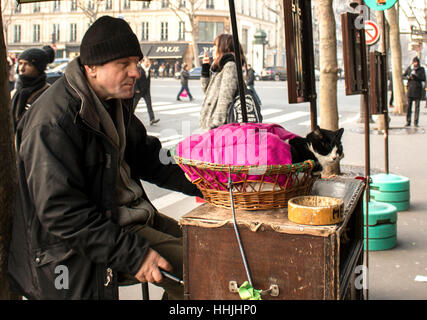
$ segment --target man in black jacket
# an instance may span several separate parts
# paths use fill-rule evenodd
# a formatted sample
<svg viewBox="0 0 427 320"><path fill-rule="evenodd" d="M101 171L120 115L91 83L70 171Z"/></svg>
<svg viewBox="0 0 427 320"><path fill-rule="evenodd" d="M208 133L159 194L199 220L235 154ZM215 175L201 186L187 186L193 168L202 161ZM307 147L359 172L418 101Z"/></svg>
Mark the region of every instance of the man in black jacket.
<svg viewBox="0 0 427 320"><path fill-rule="evenodd" d="M420 66L420 62L418 57L414 57L412 65L408 67L403 76L408 79L407 90L408 106L407 113L407 121L405 126L411 126L412 103L415 102L414 120L414 124L417 128L419 124L420 102L424 93L423 81L426 81L426 77L424 68Z"/></svg>
<svg viewBox="0 0 427 320"><path fill-rule="evenodd" d="M15 129L26 111L30 108L32 104L49 86L46 80L46 75L45 71L48 64L54 61L55 55L53 48L49 46L46 46L42 48L30 48L22 52L18 57L18 72L19 78L15 89L11 92L12 96L11 103L13 120Z"/></svg>
<svg viewBox="0 0 427 320"><path fill-rule="evenodd" d="M11 289L30 299L118 299L118 285L142 282L153 282L163 287L169 299L183 299L183 287L161 275L161 268L182 278L182 242L180 229L176 221L158 212L148 199L140 180L144 180L169 189L200 196L200 192L187 179L176 164L165 164L159 159L160 143L158 139L147 135L146 129L134 114L132 108L133 86L139 75L137 64L143 56L136 36L125 20L104 16L93 23L82 39L79 57L70 62L63 77L56 81L33 105L20 122L16 136L19 191L14 219L8 269Z"/></svg>
<svg viewBox="0 0 427 320"><path fill-rule="evenodd" d="M256 91L254 86L255 78L255 72L251 65L249 63L248 65L246 81L246 84L249 89L253 92L255 96L258 101L259 105L261 105L261 101Z"/></svg>
<svg viewBox="0 0 427 320"><path fill-rule="evenodd" d="M135 109L141 97L145 100L150 121L150 126L160 121L160 119L156 119L153 111L152 104L150 89L150 85L151 80L150 69L151 65L150 60L145 56L141 64L138 64L138 69L141 76L136 80L135 87L135 92L133 106Z"/></svg>

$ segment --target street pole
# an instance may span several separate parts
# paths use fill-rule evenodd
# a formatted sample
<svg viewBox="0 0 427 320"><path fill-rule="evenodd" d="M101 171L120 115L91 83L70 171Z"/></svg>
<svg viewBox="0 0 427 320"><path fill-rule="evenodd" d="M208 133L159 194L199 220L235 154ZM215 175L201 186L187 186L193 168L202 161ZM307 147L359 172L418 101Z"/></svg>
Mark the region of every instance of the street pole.
<svg viewBox="0 0 427 320"><path fill-rule="evenodd" d="M229 6L232 29L232 32L234 45L235 55L237 70L238 82L238 86L241 104L242 120L243 124L248 122L247 116L246 101L245 96L244 85L242 70L242 64L241 57L239 40L238 35L237 22L236 17L234 0L229 0Z"/></svg>
<svg viewBox="0 0 427 320"><path fill-rule="evenodd" d="M385 155L385 173L389 175L389 143L388 139L389 123L388 107L387 104L384 110L384 133ZM386 35L386 22L385 11L382 11L383 25L383 34L382 36L384 52L383 53L385 57L384 56L385 70L385 82L387 86L388 76L388 61L387 56ZM387 90L386 88L382 88L383 90Z"/></svg>

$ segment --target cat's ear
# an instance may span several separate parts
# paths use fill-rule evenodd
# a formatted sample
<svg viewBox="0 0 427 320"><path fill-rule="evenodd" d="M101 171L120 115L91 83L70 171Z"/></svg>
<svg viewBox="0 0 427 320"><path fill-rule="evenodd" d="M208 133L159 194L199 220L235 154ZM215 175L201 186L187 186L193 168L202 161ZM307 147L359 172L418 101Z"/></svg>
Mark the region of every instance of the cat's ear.
<svg viewBox="0 0 427 320"><path fill-rule="evenodd" d="M319 126L317 124L315 128L313 131L314 135L318 137L318 138L322 138L323 136L323 135Z"/></svg>
<svg viewBox="0 0 427 320"><path fill-rule="evenodd" d="M344 128L341 128L337 130L336 133L336 138L339 140L341 140L344 130Z"/></svg>

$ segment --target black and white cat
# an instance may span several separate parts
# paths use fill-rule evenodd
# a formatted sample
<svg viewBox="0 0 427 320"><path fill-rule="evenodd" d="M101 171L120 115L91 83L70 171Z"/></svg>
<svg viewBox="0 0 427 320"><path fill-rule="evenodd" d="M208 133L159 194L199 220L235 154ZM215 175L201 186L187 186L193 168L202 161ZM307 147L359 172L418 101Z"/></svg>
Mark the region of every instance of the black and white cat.
<svg viewBox="0 0 427 320"><path fill-rule="evenodd" d="M344 127L336 131L332 131L325 129L321 129L318 125L314 131L310 132L305 138L297 137L290 140L289 143L291 145L292 163L298 163L307 160L316 160L317 164L312 173L317 173L339 162L344 156L341 140L344 131Z"/></svg>

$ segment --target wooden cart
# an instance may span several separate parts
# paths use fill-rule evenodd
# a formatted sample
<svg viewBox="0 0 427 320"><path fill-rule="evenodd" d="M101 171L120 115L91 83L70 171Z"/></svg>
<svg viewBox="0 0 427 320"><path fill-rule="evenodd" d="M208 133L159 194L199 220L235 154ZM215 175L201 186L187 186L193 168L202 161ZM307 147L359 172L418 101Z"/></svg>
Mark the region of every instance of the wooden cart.
<svg viewBox="0 0 427 320"><path fill-rule="evenodd" d="M358 285L356 267L363 265L363 197L364 185L362 181L354 179L330 179L316 181L311 194L341 198L345 204L345 219L340 225L319 226L298 225L288 220L286 208L253 212L236 210L236 218L247 261L255 289L271 290L261 297L267 299L362 299L363 294ZM207 204L203 204L182 217L180 221L184 235L184 270L185 298L194 300L203 299L241 299L235 289L247 280L246 273L233 226L232 211Z"/></svg>

